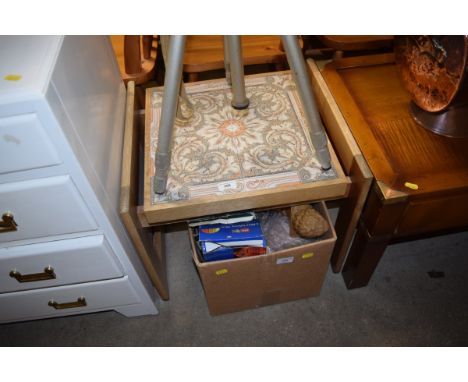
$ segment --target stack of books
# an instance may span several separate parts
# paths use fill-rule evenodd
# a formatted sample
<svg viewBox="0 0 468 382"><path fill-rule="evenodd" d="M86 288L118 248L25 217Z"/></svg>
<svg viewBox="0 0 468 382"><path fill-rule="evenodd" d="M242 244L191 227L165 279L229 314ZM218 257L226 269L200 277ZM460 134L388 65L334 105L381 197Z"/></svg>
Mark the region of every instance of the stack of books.
<svg viewBox="0 0 468 382"><path fill-rule="evenodd" d="M204 261L212 261L232 259L240 257L261 255L266 253L266 243L259 221L251 214L251 218L238 221L219 222L212 223L212 221L201 223L198 227L198 244Z"/></svg>

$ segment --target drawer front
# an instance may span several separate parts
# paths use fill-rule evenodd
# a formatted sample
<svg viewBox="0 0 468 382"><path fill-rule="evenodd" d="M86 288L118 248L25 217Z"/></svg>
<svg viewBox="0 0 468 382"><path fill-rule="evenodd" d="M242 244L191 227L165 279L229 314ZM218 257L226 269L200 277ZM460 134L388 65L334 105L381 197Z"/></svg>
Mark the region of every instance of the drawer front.
<svg viewBox="0 0 468 382"><path fill-rule="evenodd" d="M61 163L59 157L36 114L26 114L24 115L13 116L0 119L0 174L17 171L26 170L49 166L56 165Z"/></svg>
<svg viewBox="0 0 468 382"><path fill-rule="evenodd" d="M16 230L9 231L0 226L0 243L4 242L70 233L87 231L97 229L97 225L79 193L69 176L59 176L12 183L0 184L0 216L5 222L5 213L9 212L16 224Z"/></svg>
<svg viewBox="0 0 468 382"><path fill-rule="evenodd" d="M74 285L1 294L0 297L0 322L41 318L83 313L92 311L109 309L120 306L134 304L139 302L139 298L128 280L128 276L118 279Z"/></svg>
<svg viewBox="0 0 468 382"><path fill-rule="evenodd" d="M0 293L40 288L116 278L124 275L109 245L102 235L74 239L5 248L0 248Z"/></svg>

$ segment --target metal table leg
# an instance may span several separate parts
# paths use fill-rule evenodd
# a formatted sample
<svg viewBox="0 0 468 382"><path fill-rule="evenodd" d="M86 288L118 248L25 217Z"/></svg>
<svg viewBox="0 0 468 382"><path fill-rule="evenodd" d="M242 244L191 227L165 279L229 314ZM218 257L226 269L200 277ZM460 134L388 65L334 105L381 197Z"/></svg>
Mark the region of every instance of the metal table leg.
<svg viewBox="0 0 468 382"><path fill-rule="evenodd" d="M317 109L308 74L305 64L305 61L300 48L297 36L282 36L282 42L286 52L287 58L303 107L308 125L310 130L312 143L314 147L320 164L324 170L330 169L331 165L330 155L328 150L326 134Z"/></svg>
<svg viewBox="0 0 468 382"><path fill-rule="evenodd" d="M181 85L184 53L186 36L171 36L169 44L168 59L166 63L166 69L163 100L162 104L160 125L159 128L157 149L155 159L155 175L153 182L154 192L161 194L166 191L167 178L170 165L171 155L171 144L172 134L178 103L178 97Z"/></svg>
<svg viewBox="0 0 468 382"><path fill-rule="evenodd" d="M164 52L167 57L166 66L165 84L158 137L158 145L155 160L156 172L153 185L155 193L162 194L166 191L167 178L170 165L171 153L170 149L172 134L178 103L178 96L180 91L182 97L186 97L182 83L183 60L186 36L171 36L168 51L163 47ZM316 106L304 60L298 41L297 36L282 36L282 41L285 48L288 60L305 112L311 135L312 143L316 151L319 162L323 169L327 170L332 166L328 149L326 135ZM246 109L250 103L246 96L241 43L240 36L225 36L225 49L226 71L227 78L231 83L233 95L232 107L239 110ZM163 45L167 45L164 41Z"/></svg>
<svg viewBox="0 0 468 382"><path fill-rule="evenodd" d="M232 93L233 91L232 107L238 110L246 109L250 103L245 92L245 84L243 64L241 44L240 36L227 36L229 56L229 66L231 71Z"/></svg>

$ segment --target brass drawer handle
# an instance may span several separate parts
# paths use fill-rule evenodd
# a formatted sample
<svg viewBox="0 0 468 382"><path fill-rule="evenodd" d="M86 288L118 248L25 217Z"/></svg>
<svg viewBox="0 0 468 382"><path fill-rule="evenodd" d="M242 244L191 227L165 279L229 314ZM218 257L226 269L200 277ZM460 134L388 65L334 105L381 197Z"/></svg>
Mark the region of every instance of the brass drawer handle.
<svg viewBox="0 0 468 382"><path fill-rule="evenodd" d="M17 223L15 222L13 214L10 212L5 212L2 216L2 220L0 220L0 233L12 231L16 231L17 229Z"/></svg>
<svg viewBox="0 0 468 382"><path fill-rule="evenodd" d="M57 303L56 301L52 300L48 301L48 305L58 310L61 309L65 309L81 307L87 306L86 299L82 296L77 299L77 301L64 303Z"/></svg>
<svg viewBox="0 0 468 382"><path fill-rule="evenodd" d="M54 270L51 266L49 266L45 268L43 273L39 273L22 275L21 273L15 270L13 270L9 273L10 277L15 278L19 283L30 282L41 281L55 279L56 277Z"/></svg>

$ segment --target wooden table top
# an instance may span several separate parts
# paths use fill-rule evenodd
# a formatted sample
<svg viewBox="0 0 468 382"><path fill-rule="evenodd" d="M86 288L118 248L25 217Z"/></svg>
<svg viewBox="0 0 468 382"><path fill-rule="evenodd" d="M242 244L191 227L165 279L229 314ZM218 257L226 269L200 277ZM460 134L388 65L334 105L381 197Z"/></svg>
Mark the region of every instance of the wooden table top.
<svg viewBox="0 0 468 382"><path fill-rule="evenodd" d="M413 198L422 198L440 193L468 191L468 138L461 139L449 138L435 134L418 125L412 118L409 111L410 96L403 88L395 66L393 53L371 56L347 58L328 63L324 68L323 75L334 97L376 179L382 182L392 190L403 192ZM417 191L405 186L406 181L418 185Z"/></svg>
<svg viewBox="0 0 468 382"><path fill-rule="evenodd" d="M197 35L187 37L186 49L184 59L184 72L200 72L224 68L224 60L223 35ZM266 35L262 36L258 35L254 36L246 35L241 36L244 64L249 65L275 63L285 60L285 53L281 46L281 40L280 36L276 36Z"/></svg>

